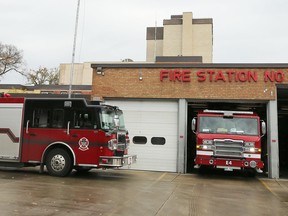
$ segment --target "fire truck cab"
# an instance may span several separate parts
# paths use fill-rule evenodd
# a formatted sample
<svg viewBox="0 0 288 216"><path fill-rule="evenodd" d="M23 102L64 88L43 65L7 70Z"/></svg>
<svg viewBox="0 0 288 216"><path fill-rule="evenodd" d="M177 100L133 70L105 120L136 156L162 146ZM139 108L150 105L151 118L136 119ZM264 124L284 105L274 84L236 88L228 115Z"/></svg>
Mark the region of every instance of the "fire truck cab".
<svg viewBox="0 0 288 216"><path fill-rule="evenodd" d="M88 103L85 99L50 99L14 98L2 95L0 98L0 166L9 167L16 167L39 166L41 171L46 167L49 174L55 176L66 176L74 169L81 171L87 171L93 168L112 168L130 165L136 161L136 155L128 155L129 140L128 133L124 124L123 112L117 107L113 106Z"/></svg>
<svg viewBox="0 0 288 216"><path fill-rule="evenodd" d="M252 112L232 111L210 110L205 110L198 113L197 117L192 120L192 129L196 136L196 151L195 164L194 168L199 168L202 166L206 166L223 169L229 171L244 169L256 170L260 174L264 165L261 159L261 138L266 132L266 125L264 121L260 121L259 116Z"/></svg>

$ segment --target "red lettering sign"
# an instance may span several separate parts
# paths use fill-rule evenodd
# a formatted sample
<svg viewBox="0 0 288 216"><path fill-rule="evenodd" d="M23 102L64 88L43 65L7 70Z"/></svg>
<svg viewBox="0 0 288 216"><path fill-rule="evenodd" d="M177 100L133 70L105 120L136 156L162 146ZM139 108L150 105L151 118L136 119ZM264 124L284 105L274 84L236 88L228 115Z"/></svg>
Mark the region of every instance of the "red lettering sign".
<svg viewBox="0 0 288 216"><path fill-rule="evenodd" d="M284 73L280 70L275 72L273 71L265 71L264 76L264 81L266 82L270 81L271 82L275 82L275 81L279 83L283 82L284 80Z"/></svg>
<svg viewBox="0 0 288 216"><path fill-rule="evenodd" d="M191 76L190 78L191 71L189 70L183 70L182 73L182 81L185 82L190 82L191 80Z"/></svg>
<svg viewBox="0 0 288 216"><path fill-rule="evenodd" d="M249 70L237 70L230 69L226 70L228 71L207 69L208 70L201 69L196 72L198 79L199 82L203 82L207 80L207 78L208 78L210 82L216 82L220 81L225 82L227 81L232 82L257 82L258 80L258 74L256 70L253 71ZM276 82L280 83L284 81L284 75L283 71L279 70L280 71L265 71L264 76L264 81L266 82L270 81L271 82Z"/></svg>
<svg viewBox="0 0 288 216"><path fill-rule="evenodd" d="M197 71L196 75L198 79L198 82L203 82L207 80L211 82L257 82L258 80L258 74L256 70L252 71L243 69L238 70L238 69L217 70L211 69L201 69ZM191 70L187 69L182 70L180 69L162 69L160 72L160 81L166 80L184 82L191 82ZM284 82L284 74L282 70L275 71L271 70L272 71L265 71L263 76L264 82L276 82L280 83Z"/></svg>
<svg viewBox="0 0 288 216"><path fill-rule="evenodd" d="M224 76L222 71L220 70L219 70L216 75L215 80L216 81L222 80L222 81L226 82L226 78Z"/></svg>
<svg viewBox="0 0 288 216"><path fill-rule="evenodd" d="M197 73L199 83L200 82L206 81L206 79L205 70L199 70Z"/></svg>
<svg viewBox="0 0 288 216"><path fill-rule="evenodd" d="M171 69L173 70L171 70L164 69L160 71L160 81L163 81L164 79L168 79L171 81L190 82L191 80L191 76L190 78L191 71L189 70Z"/></svg>
<svg viewBox="0 0 288 216"><path fill-rule="evenodd" d="M168 78L169 71L164 69L160 71L160 81L163 81L164 78Z"/></svg>

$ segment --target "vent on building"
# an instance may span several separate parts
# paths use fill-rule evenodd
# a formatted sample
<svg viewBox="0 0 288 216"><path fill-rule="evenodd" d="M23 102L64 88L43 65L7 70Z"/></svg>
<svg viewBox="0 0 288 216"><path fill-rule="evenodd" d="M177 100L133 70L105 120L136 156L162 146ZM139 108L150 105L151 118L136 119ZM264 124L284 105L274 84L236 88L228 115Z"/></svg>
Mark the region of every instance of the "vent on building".
<svg viewBox="0 0 288 216"><path fill-rule="evenodd" d="M202 58L202 56L156 56L156 63L164 63L162 62L169 63L203 63Z"/></svg>

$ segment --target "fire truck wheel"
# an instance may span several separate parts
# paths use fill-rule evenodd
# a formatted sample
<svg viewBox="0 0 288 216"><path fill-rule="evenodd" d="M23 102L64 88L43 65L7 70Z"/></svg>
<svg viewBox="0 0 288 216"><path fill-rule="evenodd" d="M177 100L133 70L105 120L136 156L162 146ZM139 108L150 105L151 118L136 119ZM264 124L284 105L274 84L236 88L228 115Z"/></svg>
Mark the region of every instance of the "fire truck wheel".
<svg viewBox="0 0 288 216"><path fill-rule="evenodd" d="M57 148L52 150L48 153L48 154L46 158L46 166L49 174L53 176L58 176L62 177L66 176L71 172L72 168L72 160L69 154L63 149Z"/></svg>

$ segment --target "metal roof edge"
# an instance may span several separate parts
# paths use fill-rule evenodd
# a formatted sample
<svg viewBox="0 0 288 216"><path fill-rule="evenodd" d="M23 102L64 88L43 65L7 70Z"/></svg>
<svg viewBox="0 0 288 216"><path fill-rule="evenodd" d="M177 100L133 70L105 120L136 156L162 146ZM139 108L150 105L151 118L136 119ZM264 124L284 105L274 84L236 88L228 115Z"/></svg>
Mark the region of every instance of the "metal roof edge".
<svg viewBox="0 0 288 216"><path fill-rule="evenodd" d="M288 63L205 63L201 64L195 63L168 63L164 64L160 63L139 63L127 64L123 63L119 64L118 63L114 64L108 63L109 64L101 63L92 63L91 66L93 68L101 67L106 68L288 68Z"/></svg>

